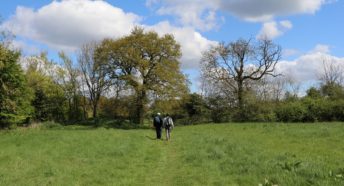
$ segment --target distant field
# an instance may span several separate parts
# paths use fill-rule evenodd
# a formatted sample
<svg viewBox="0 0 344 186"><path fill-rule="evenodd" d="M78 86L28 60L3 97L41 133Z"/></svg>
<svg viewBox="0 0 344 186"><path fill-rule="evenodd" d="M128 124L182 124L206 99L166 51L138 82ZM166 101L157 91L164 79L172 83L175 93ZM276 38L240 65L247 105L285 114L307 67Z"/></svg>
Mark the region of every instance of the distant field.
<svg viewBox="0 0 344 186"><path fill-rule="evenodd" d="M75 129L67 128L55 130L29 129L20 129L13 131L0 131L0 185L253 185L304 185L344 185L344 123L330 123L326 124L235 124L205 125L178 127L173 131L172 141L168 142L155 140L154 130L140 130L94 129L81 128Z"/></svg>

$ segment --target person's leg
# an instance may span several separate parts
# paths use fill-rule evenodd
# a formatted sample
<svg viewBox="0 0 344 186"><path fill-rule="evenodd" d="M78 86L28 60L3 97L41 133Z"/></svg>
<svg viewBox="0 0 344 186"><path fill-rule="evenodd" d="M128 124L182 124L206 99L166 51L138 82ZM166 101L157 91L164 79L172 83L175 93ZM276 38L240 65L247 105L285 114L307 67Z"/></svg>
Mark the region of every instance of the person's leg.
<svg viewBox="0 0 344 186"><path fill-rule="evenodd" d="M165 128L166 138L166 140L170 139L168 137L168 129Z"/></svg>
<svg viewBox="0 0 344 186"><path fill-rule="evenodd" d="M161 137L161 131L157 126L156 131L157 140L158 139L162 138Z"/></svg>
<svg viewBox="0 0 344 186"><path fill-rule="evenodd" d="M168 131L169 141L171 138L171 127Z"/></svg>
<svg viewBox="0 0 344 186"><path fill-rule="evenodd" d="M160 128L158 128L158 132L157 139L161 139L161 135L162 129Z"/></svg>
<svg viewBox="0 0 344 186"><path fill-rule="evenodd" d="M167 140L170 140L170 129L166 129L166 136Z"/></svg>

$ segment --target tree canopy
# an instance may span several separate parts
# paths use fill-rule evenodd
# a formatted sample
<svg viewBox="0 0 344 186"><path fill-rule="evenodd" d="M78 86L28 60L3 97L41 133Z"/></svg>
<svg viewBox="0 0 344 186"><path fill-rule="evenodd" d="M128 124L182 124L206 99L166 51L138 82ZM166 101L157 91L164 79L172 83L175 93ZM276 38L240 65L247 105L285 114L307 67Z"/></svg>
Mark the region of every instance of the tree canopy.
<svg viewBox="0 0 344 186"><path fill-rule="evenodd" d="M118 78L123 81L128 85L133 88L136 96L136 109L134 118L136 123L141 123L142 125L146 106L148 102L148 96L152 96L159 99L163 99L167 97L179 98L183 93L187 92L186 79L185 75L181 73L179 59L181 55L180 49L180 45L176 43L175 38L171 35L165 35L161 37L156 33L151 31L147 32L140 28L135 28L130 35L119 39L107 39L103 41L99 50L99 56L106 59L113 77Z"/></svg>

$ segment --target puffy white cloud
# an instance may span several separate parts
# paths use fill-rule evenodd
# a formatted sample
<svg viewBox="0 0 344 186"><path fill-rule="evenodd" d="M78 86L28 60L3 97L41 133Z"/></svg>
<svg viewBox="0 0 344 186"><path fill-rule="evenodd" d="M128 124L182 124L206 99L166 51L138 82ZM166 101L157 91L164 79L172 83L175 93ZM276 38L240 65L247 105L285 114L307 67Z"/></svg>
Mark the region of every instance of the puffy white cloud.
<svg viewBox="0 0 344 186"><path fill-rule="evenodd" d="M218 18L216 15L216 11L219 7L219 0L208 1L202 0L147 0L146 3L147 6L152 7L155 5L159 7L156 10L159 15L173 15L177 16L177 19L180 24L184 26L191 26L198 29L203 30L210 30L218 25Z"/></svg>
<svg viewBox="0 0 344 186"><path fill-rule="evenodd" d="M214 41L211 41L202 36L199 32L196 32L193 28L189 27L176 27L172 26L169 22L165 21L157 24L153 26L145 26L149 29L155 30L156 31L160 34L166 34L170 33L173 34L177 42L181 44L181 49L183 54L181 59L182 63L182 68L186 69L189 68L197 68L199 67L199 63L202 56L202 52L206 50L212 45L214 45L218 43Z"/></svg>
<svg viewBox="0 0 344 186"><path fill-rule="evenodd" d="M155 4L158 14L169 15L175 15L178 17L178 21L183 25L192 26L199 29L204 30L210 29L217 25L216 14L217 11L227 12L244 20L258 22L267 22L272 20L278 16L284 16L298 14L313 14L322 7L321 6L327 3L333 2L333 0L258 0L211 0L213 1L205 0L147 0L145 5L153 7ZM283 26L287 27L289 26L282 23Z"/></svg>
<svg viewBox="0 0 344 186"><path fill-rule="evenodd" d="M72 51L79 48L81 45L90 41L99 40L108 37L119 37L129 34L133 27L136 25L142 26L148 29L152 29L156 31L160 34L165 34L170 33L174 35L176 40L181 44L183 56L181 60L183 68L197 68L201 57L201 52L207 49L210 45L216 43L207 39L190 27L177 27L173 26L167 21L148 26L140 23L141 17L131 13L126 13L121 9L113 6L104 1L80 0L64 0L62 1L55 1L36 10L24 7L18 7L14 16L8 20L1 26L11 30L17 35L23 38L32 40L36 42L45 44L57 50L63 50ZM36 50L27 45L23 42L18 40L14 43L16 48L21 47L26 52L31 53Z"/></svg>
<svg viewBox="0 0 344 186"><path fill-rule="evenodd" d="M292 56L294 56L300 53L298 50L294 49L283 49L282 54L283 57L286 58Z"/></svg>
<svg viewBox="0 0 344 186"><path fill-rule="evenodd" d="M17 35L41 43L45 44L57 50L63 50L72 51L77 49L83 44L92 41L96 41L108 37L119 37L130 33L131 29L136 25L142 26L156 31L160 34L165 34L170 33L174 35L176 40L180 43L183 55L181 60L183 68L197 68L201 57L201 52L207 49L210 45L216 43L207 39L190 27L177 27L173 26L167 21L159 23L155 25L141 25L140 20L140 16L130 13L126 13L121 9L113 6L103 1L77 0L66 0L62 1L55 1L37 10L23 7L18 7L15 15L0 26L12 30ZM16 40L13 47L21 48L28 53L37 52L37 48L28 45L21 41Z"/></svg>
<svg viewBox="0 0 344 186"><path fill-rule="evenodd" d="M287 29L291 29L293 26L291 22L287 20L283 20L285 21L280 21L280 25L284 28Z"/></svg>
<svg viewBox="0 0 344 186"><path fill-rule="evenodd" d="M269 39L273 39L282 35L287 31L292 28L292 24L290 21L284 20L286 21L282 21L278 22L272 21L264 23L262 28L258 34L257 37L259 39L267 38Z"/></svg>
<svg viewBox="0 0 344 186"><path fill-rule="evenodd" d="M132 13L126 13L121 9L113 6L104 1L76 0L65 0L61 1L54 1L51 3L36 10L24 7L17 7L16 14L1 26L13 31L17 35L32 39L36 41L44 43L57 49L72 50L84 43L94 40L98 40L107 37L118 37L126 34L140 21L140 17Z"/></svg>
<svg viewBox="0 0 344 186"><path fill-rule="evenodd" d="M327 45L318 45L310 52L302 55L296 59L291 61L287 61L285 60L278 63L276 67L277 72L287 76L292 77L298 82L306 82L317 81L320 75L324 73L324 61L327 63L332 63L335 65L344 69L344 57L337 57L330 54L328 48L325 47ZM319 46L324 46L320 51Z"/></svg>
<svg viewBox="0 0 344 186"><path fill-rule="evenodd" d="M313 14L320 9L322 5L330 1L326 0L283 0L285 1L279 0L280 1L272 0L231 0L229 1L225 0L221 0L221 9L229 12L236 16L249 21L265 21L271 20L277 16L283 16L297 14Z"/></svg>
<svg viewBox="0 0 344 186"><path fill-rule="evenodd" d="M313 53L329 53L330 51L330 46L321 44L316 45L315 48L310 52Z"/></svg>

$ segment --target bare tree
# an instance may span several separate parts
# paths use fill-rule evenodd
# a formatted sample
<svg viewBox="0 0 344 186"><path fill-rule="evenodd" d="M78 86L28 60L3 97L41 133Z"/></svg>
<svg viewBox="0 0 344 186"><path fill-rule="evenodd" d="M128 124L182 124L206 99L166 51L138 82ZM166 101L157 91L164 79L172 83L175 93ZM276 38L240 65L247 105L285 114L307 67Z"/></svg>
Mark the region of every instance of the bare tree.
<svg viewBox="0 0 344 186"><path fill-rule="evenodd" d="M343 74L344 70L342 65L337 63L337 65L334 60L330 61L329 59L324 59L323 62L323 73L320 75L321 87L320 89L323 95L336 99L336 98L343 97L344 95L343 82L344 78Z"/></svg>
<svg viewBox="0 0 344 186"><path fill-rule="evenodd" d="M321 74L319 79L320 79L323 84L336 84L341 85L343 82L344 78L343 74L344 70L343 71L343 66L336 64L332 61L326 60L324 58L323 63L323 74Z"/></svg>
<svg viewBox="0 0 344 186"><path fill-rule="evenodd" d="M73 64L72 60L62 51L60 52L59 53L59 57L62 62L63 66L61 69L60 79L62 79L62 88L64 89L66 97L68 101L69 111L69 119L75 119L79 118L79 116L75 114L78 112L78 107L80 106L79 101L79 95L81 95L80 84L80 78L81 78L79 69L74 65ZM82 118L85 119L85 117Z"/></svg>
<svg viewBox="0 0 344 186"><path fill-rule="evenodd" d="M96 51L98 46L97 43L89 43L82 46L78 57L78 61L80 69L82 73L83 79L86 85L92 107L93 114L93 118L97 118L97 113L98 105L100 98L110 87L113 83L114 79L110 77L107 71L106 64L101 57L96 56Z"/></svg>
<svg viewBox="0 0 344 186"><path fill-rule="evenodd" d="M225 86L222 88L227 88L235 93L239 109L242 109L243 105L243 98L245 85L250 81L257 81L268 75L277 76L274 72L277 63L281 57L281 47L275 44L270 40L265 39L254 42L250 40L240 39L236 41L228 44L220 43L219 45L215 46L203 53L202 64L202 74L215 83L221 82Z"/></svg>

